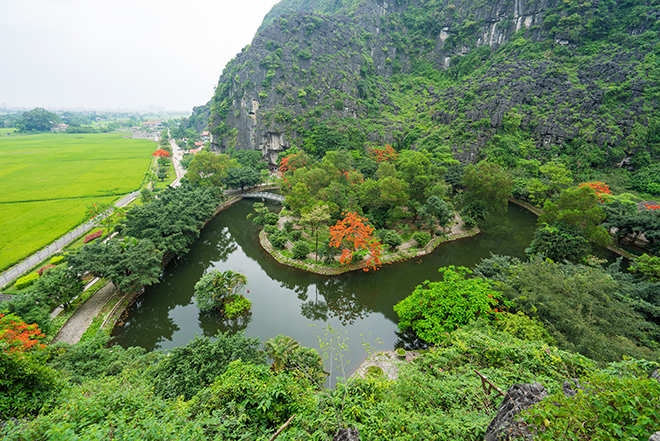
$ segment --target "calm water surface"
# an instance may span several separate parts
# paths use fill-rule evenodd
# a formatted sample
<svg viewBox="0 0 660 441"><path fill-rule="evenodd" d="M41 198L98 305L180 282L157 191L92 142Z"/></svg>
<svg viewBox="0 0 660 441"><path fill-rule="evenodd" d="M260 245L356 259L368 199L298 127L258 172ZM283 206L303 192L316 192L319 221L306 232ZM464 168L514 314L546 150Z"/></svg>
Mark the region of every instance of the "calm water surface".
<svg viewBox="0 0 660 441"><path fill-rule="evenodd" d="M169 264L165 269L160 283L150 287L140 296L129 310L124 325L115 329L116 342L124 347L141 346L148 350L173 348L184 345L196 335L214 336L218 330L244 330L246 334L264 341L281 333L290 336L306 346L319 348L319 337L323 338L328 324L343 338L349 339L351 365L353 369L367 357L361 342L367 342L377 350L387 350L404 343L397 335L397 316L392 307L412 292L415 286L426 280L439 280L438 267L453 265L472 267L492 253L524 257L524 251L533 238L536 216L518 206L510 205L508 212L480 225L483 233L475 237L443 244L431 254L420 258L385 266L374 272L357 271L339 276L327 277L311 274L278 264L259 246L256 228L245 218L252 210L252 202L242 201L217 215L206 227L187 255ZM194 285L204 273L213 269L238 271L246 275L248 280L246 297L253 302L251 316L238 321L224 323L218 315L199 312L192 299Z"/></svg>

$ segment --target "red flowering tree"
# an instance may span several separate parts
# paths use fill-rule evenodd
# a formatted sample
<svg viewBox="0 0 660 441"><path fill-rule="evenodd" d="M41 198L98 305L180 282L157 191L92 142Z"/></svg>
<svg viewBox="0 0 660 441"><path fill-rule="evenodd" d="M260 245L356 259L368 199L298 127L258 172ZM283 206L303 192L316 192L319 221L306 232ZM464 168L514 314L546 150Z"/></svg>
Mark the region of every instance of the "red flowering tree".
<svg viewBox="0 0 660 441"><path fill-rule="evenodd" d="M158 149L151 155L159 158L162 157L169 157L170 155L170 153L162 149Z"/></svg>
<svg viewBox="0 0 660 441"><path fill-rule="evenodd" d="M372 159L379 163L386 161L393 163L398 159L398 153L389 145L384 146L386 147L380 148L368 148L368 152Z"/></svg>
<svg viewBox="0 0 660 441"><path fill-rule="evenodd" d="M381 244L373 236L374 228L367 224L368 220L352 212L346 212L343 219L337 222L334 226L330 227L330 235L331 233L330 245L338 248L342 248L342 254L339 261L343 265L350 263L354 253L363 250L368 251L367 266L363 269L368 272L369 268L376 270L380 266Z"/></svg>
<svg viewBox="0 0 660 441"><path fill-rule="evenodd" d="M594 182L587 182L581 184L578 186L583 187L587 186L592 188L596 193L600 202L604 202L608 197L604 195L612 195L612 194L607 184L599 181Z"/></svg>
<svg viewBox="0 0 660 441"><path fill-rule="evenodd" d="M311 163L311 158L303 152L297 152L299 153L294 153L284 158L280 161L279 170L286 184L287 179L285 175L288 171L292 175L295 170L305 167Z"/></svg>
<svg viewBox="0 0 660 441"><path fill-rule="evenodd" d="M39 343L40 339L46 337L37 326L36 324L27 324L14 314L0 314L0 341L5 342L2 346L5 352L25 352L35 348L45 348L44 344Z"/></svg>
<svg viewBox="0 0 660 441"><path fill-rule="evenodd" d="M646 208L646 209L651 210L660 210L660 205L644 204Z"/></svg>

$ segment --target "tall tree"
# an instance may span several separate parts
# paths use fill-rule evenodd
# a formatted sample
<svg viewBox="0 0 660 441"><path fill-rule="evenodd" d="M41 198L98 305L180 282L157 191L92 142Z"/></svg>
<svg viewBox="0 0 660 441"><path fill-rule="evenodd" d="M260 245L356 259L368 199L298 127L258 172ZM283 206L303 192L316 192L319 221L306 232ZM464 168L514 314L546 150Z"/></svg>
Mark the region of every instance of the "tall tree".
<svg viewBox="0 0 660 441"><path fill-rule="evenodd" d="M421 213L423 218L427 224L431 225L436 222L438 223L441 228L445 228L453 218L453 212L450 206L443 200L436 196L432 196L427 199L426 203L422 208Z"/></svg>
<svg viewBox="0 0 660 441"><path fill-rule="evenodd" d="M483 161L475 165L469 165L465 170L462 183L465 187L465 198L467 203L474 206L476 210L491 211L505 211L508 203L508 199L511 195L512 181L507 172L499 165Z"/></svg>
<svg viewBox="0 0 660 441"><path fill-rule="evenodd" d="M227 174L225 180L228 188L240 188L242 192L245 187L252 187L261 183L261 175L257 170L249 166L243 167L229 167L227 170Z"/></svg>
<svg viewBox="0 0 660 441"><path fill-rule="evenodd" d="M318 203L309 210L303 211L301 219L302 223L311 227L312 231L316 238L315 255L315 259L318 260L318 229L320 225L325 224L330 221L330 207L326 204Z"/></svg>
<svg viewBox="0 0 660 441"><path fill-rule="evenodd" d="M366 261L367 265L364 269L366 272L370 268L377 269L380 264L381 248L381 244L373 236L374 228L367 224L368 220L352 212L346 212L342 220L338 221L334 226L330 227L331 238L330 245L342 249L342 254L340 257L340 264L347 264L351 262L355 252L362 250L367 251L369 255Z"/></svg>
<svg viewBox="0 0 660 441"><path fill-rule="evenodd" d="M74 255L69 257L69 262L73 270L80 274L89 273L99 277L108 279L121 291L129 293L135 293L143 286L151 285L157 281L161 268L162 252L156 249L151 241L146 239L127 238L123 240L112 239L105 243L91 243L84 246Z"/></svg>
<svg viewBox="0 0 660 441"><path fill-rule="evenodd" d="M24 112L16 124L18 131L23 132L45 132L50 131L54 124L59 123L59 118L56 114L49 112L42 108L36 108L26 112Z"/></svg>
<svg viewBox="0 0 660 441"><path fill-rule="evenodd" d="M562 191L559 198L556 202L550 201L546 201L544 205L544 212L539 218L540 223L545 222L551 225L557 223L575 227L590 241L603 246L608 245L611 241L608 230L600 224L605 220L605 214L599 203L598 196L591 186L583 186L581 187L569 188Z"/></svg>
<svg viewBox="0 0 660 441"><path fill-rule="evenodd" d="M67 308L70 301L82 292L84 285L79 276L68 268L61 266L46 270L42 277L37 280L36 289L49 298L56 301L58 305L62 305Z"/></svg>
<svg viewBox="0 0 660 441"><path fill-rule="evenodd" d="M221 154L217 155L209 152L199 152L194 157L188 166L186 177L189 182L198 184L202 186L221 186L227 174L227 170L234 162L227 155Z"/></svg>

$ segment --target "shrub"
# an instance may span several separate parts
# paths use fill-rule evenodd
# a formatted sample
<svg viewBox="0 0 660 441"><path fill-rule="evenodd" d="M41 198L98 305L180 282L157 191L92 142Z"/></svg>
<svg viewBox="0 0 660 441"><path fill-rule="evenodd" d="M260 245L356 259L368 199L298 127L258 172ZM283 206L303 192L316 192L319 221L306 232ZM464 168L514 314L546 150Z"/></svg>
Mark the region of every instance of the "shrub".
<svg viewBox="0 0 660 441"><path fill-rule="evenodd" d="M477 222L475 218L469 215L462 215L462 219L464 227L464 228L469 230L474 228L477 226Z"/></svg>
<svg viewBox="0 0 660 441"><path fill-rule="evenodd" d="M279 230L276 225L265 225L264 227L264 231L269 235L277 233Z"/></svg>
<svg viewBox="0 0 660 441"><path fill-rule="evenodd" d="M299 241L302 237L302 232L299 230L294 230L289 234L289 238L293 241Z"/></svg>
<svg viewBox="0 0 660 441"><path fill-rule="evenodd" d="M61 255L59 256L55 256L50 259L50 264L52 265L56 265L62 262L65 258L65 256Z"/></svg>
<svg viewBox="0 0 660 441"><path fill-rule="evenodd" d="M65 343L58 343L51 347L51 358L48 362L49 366L64 374L69 382L76 384L80 384L88 380L118 375L126 369L132 366L139 366L139 369L145 369L152 363L158 360L163 355L157 351L147 353L145 349L138 347L132 347L125 349L118 345L107 347L111 336L99 334L91 339L72 345Z"/></svg>
<svg viewBox="0 0 660 441"><path fill-rule="evenodd" d="M377 232L383 244L387 244L391 248L395 250L399 246L403 243L403 239L395 230L384 229Z"/></svg>
<svg viewBox="0 0 660 441"><path fill-rule="evenodd" d="M279 216L275 213L270 212L266 214L265 213L264 219L266 224L271 225L277 225L277 224L279 220Z"/></svg>
<svg viewBox="0 0 660 441"><path fill-rule="evenodd" d="M423 232L416 232L412 235L412 239L416 241L419 245L421 247L423 247L427 245L431 239L431 235L429 233Z"/></svg>
<svg viewBox="0 0 660 441"><path fill-rule="evenodd" d="M275 248L280 249L284 248L288 240L288 238L284 232L280 231L276 233L269 236L269 240L270 242Z"/></svg>
<svg viewBox="0 0 660 441"><path fill-rule="evenodd" d="M658 410L658 398L660 394L660 382L654 379L622 378L599 372L595 372L580 382L581 387L576 395L568 398L560 391L543 400L523 415L526 422L542 428L534 438L541 440L554 440L564 438L567 433L571 433L571 439L605 440L618 439L648 439L660 426L660 414Z"/></svg>
<svg viewBox="0 0 660 441"><path fill-rule="evenodd" d="M91 241L102 236L103 234L103 230L100 230L98 231L85 236L83 243L86 244Z"/></svg>
<svg viewBox="0 0 660 441"><path fill-rule="evenodd" d="M494 322L494 327L499 330L522 340L536 342L543 342L552 345L556 344L555 339L551 337L542 324L526 315L519 310L516 314L505 312L500 313L497 317L498 321Z"/></svg>
<svg viewBox="0 0 660 441"><path fill-rule="evenodd" d="M224 315L228 318L233 319L243 315L247 313L251 309L252 303L249 299L246 298L242 295L231 295L224 304Z"/></svg>
<svg viewBox="0 0 660 441"><path fill-rule="evenodd" d="M302 260L306 258L306 257L310 252L310 247L308 243L304 241L298 240L294 245L292 249L292 254L294 259Z"/></svg>
<svg viewBox="0 0 660 441"><path fill-rule="evenodd" d="M56 265L49 264L39 269L37 272L40 277L43 276L44 271L50 268L54 268L55 266Z"/></svg>
<svg viewBox="0 0 660 441"><path fill-rule="evenodd" d="M210 439L261 439L266 431L270 432L283 425L292 414L311 415L315 407L310 388L305 378L284 373L275 375L266 365L252 365L242 359L231 363L215 382L203 390L188 403L188 410L192 418L201 421L213 415L215 424L209 424L205 431ZM299 437L294 436L290 439L310 438L304 431ZM293 427L297 425L304 417L294 419ZM228 433L240 436L228 437Z"/></svg>
<svg viewBox="0 0 660 441"><path fill-rule="evenodd" d="M366 370L367 375L372 376L381 377L385 374L384 373L381 367L373 365L367 367Z"/></svg>
<svg viewBox="0 0 660 441"><path fill-rule="evenodd" d="M293 230L294 222L292 221L286 221L283 226L285 231L288 233L289 233Z"/></svg>
<svg viewBox="0 0 660 441"><path fill-rule="evenodd" d="M37 273L31 273L18 279L17 279L14 285L16 289L21 290L32 285L39 277L40 275Z"/></svg>

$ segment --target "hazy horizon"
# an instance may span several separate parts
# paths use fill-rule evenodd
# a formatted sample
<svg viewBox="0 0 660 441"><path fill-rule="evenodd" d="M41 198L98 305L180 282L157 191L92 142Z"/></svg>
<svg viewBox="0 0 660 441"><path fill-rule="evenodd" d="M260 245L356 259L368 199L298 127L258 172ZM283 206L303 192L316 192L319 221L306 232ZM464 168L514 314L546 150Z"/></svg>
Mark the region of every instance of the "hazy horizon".
<svg viewBox="0 0 660 441"><path fill-rule="evenodd" d="M265 15L279 0L255 0L233 3L209 0L194 0L184 3L167 0L118 0L110 4L76 0L26 0L0 2L0 37L5 44L0 46L0 57L3 67L0 71L0 107L30 109L36 107L64 110L149 111L164 111L190 113L193 107L205 104L212 96L223 68L244 46L250 44Z"/></svg>

